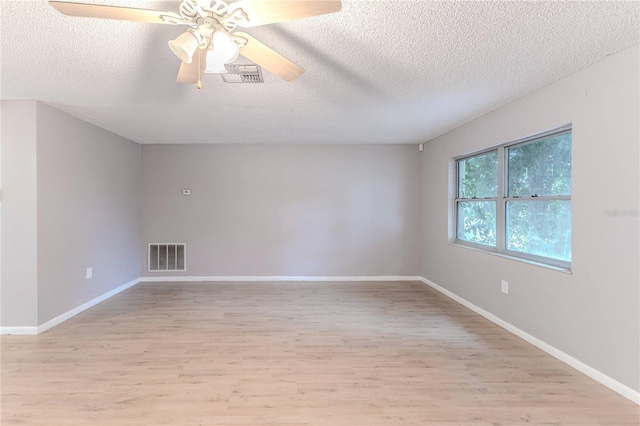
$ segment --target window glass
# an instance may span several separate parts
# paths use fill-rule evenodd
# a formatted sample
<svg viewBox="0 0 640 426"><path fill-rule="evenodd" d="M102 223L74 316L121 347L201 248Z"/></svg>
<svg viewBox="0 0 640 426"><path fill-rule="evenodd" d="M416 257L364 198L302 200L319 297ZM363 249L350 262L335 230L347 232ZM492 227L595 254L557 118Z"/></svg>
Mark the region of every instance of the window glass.
<svg viewBox="0 0 640 426"><path fill-rule="evenodd" d="M572 130L568 127L534 136L525 140L503 144L493 150L476 154L457 160L457 196L455 202L455 240L464 244L468 243L512 256L560 267L570 267L572 255L571 238L571 176L572 160L571 156Z"/></svg>
<svg viewBox="0 0 640 426"><path fill-rule="evenodd" d="M491 152L464 159L458 161L458 198L493 198L497 197L497 171L498 163L497 150Z"/></svg>
<svg viewBox="0 0 640 426"><path fill-rule="evenodd" d="M466 241L495 247L496 243L496 202L492 201L461 201L457 203L458 212L457 217L457 238Z"/></svg>
<svg viewBox="0 0 640 426"><path fill-rule="evenodd" d="M512 197L554 195L567 195L571 193L571 132L547 137L533 142L516 145L508 148L508 195Z"/></svg>
<svg viewBox="0 0 640 426"><path fill-rule="evenodd" d="M528 200L526 201L508 201L506 216L506 248L509 250L571 262L571 200Z"/></svg>

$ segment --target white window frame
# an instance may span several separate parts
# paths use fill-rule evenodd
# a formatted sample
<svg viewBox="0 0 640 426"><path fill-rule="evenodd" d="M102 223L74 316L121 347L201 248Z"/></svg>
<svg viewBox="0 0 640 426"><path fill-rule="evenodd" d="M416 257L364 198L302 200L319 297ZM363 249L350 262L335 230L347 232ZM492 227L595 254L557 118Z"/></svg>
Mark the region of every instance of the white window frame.
<svg viewBox="0 0 640 426"><path fill-rule="evenodd" d="M571 195L549 195L512 197L508 196L508 190L506 182L508 178L508 169L507 156L508 148L535 142L550 136L567 133L573 133L571 124L516 140L487 149L453 158L454 162L455 186L455 196L452 207L453 215L453 223L452 242L458 245L465 246L493 253L504 255L508 257L565 270L571 270L571 262L507 249L506 245L506 210L508 201L542 201L565 200L571 201ZM458 202L474 201L472 198L459 198L460 192L460 179L458 167L460 161L489 153L497 151L498 166L497 187L497 198L487 198L475 199L475 201L493 201L496 203L496 246L494 247L459 239L457 238Z"/></svg>

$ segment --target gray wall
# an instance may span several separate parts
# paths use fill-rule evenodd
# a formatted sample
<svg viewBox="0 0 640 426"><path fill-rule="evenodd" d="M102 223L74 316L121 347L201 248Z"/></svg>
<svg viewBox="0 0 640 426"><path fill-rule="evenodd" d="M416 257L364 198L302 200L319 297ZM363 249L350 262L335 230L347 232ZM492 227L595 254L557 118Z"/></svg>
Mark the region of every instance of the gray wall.
<svg viewBox="0 0 640 426"><path fill-rule="evenodd" d="M36 159L36 103L32 101L8 102L2 101L0 105L2 117L1 128L1 172L2 190L1 259L2 267L0 279L1 314L0 323L3 327L33 327L38 325L37 308L37 218L36 210L37 200Z"/></svg>
<svg viewBox="0 0 640 426"><path fill-rule="evenodd" d="M140 215L140 178L141 150L139 145L38 102L37 109L38 258L38 323L43 323L77 306L139 277ZM86 280L87 267L93 267L93 278Z"/></svg>
<svg viewBox="0 0 640 426"><path fill-rule="evenodd" d="M419 154L416 146L330 145L145 145L142 150L143 238L143 275L154 276L146 271L146 244L150 242L187 242L188 271L174 275L201 276L302 276L415 275L418 271L418 235L415 230L418 219L418 201ZM183 188L192 189L192 196L180 195Z"/></svg>
<svg viewBox="0 0 640 426"><path fill-rule="evenodd" d="M423 216L428 225L423 232L422 275L493 314L636 390L640 390L640 330L639 217L606 217L605 210L637 210L639 206L639 116L639 47L635 46L444 135L427 144L423 158L422 191L424 195ZM450 169L450 158L566 124L573 123L573 183L572 189L573 273L569 274L455 246L449 243L451 199L454 195ZM510 295L499 292L502 278L510 282Z"/></svg>
<svg viewBox="0 0 640 426"><path fill-rule="evenodd" d="M639 52L636 46L429 142L421 155L414 146L315 145L158 145L140 146L44 105L31 102L2 102L2 326L35 326L127 282L146 272L146 242L188 242L188 276L241 275L422 275L484 309L634 389L640 390L639 217L606 217L605 210L637 210L639 206ZM565 124L573 122L573 270L570 274L450 245L451 158ZM501 279L510 281L510 295L500 294ZM94 267L94 279L86 280L84 274L88 266ZM190 198L180 195L184 187L194 191Z"/></svg>
<svg viewBox="0 0 640 426"><path fill-rule="evenodd" d="M2 272L1 280L2 310L1 326L6 327L35 327L90 300L139 277L140 217L140 181L141 151L139 145L38 102L28 101L2 101ZM93 267L93 279L86 280L86 267Z"/></svg>

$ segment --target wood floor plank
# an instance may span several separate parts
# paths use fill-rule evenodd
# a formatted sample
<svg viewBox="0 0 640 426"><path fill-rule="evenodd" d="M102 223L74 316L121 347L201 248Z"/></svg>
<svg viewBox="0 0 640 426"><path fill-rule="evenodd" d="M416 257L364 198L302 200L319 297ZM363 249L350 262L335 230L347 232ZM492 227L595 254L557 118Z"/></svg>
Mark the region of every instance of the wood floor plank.
<svg viewBox="0 0 640 426"><path fill-rule="evenodd" d="M492 323L420 283L394 282L336 283L279 283L142 283L40 335L1 337L1 425L44 425L48 426L201 425L373 426L394 425L640 425L639 407Z"/></svg>

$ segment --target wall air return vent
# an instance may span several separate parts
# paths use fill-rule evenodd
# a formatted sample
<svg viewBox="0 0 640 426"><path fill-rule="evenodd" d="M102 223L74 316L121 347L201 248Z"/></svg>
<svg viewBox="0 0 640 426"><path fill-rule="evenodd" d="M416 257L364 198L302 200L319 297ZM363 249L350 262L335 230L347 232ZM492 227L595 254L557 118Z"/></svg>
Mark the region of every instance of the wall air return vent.
<svg viewBox="0 0 640 426"><path fill-rule="evenodd" d="M229 64L225 65L228 73L221 74L223 80L228 83L263 83L264 81L262 76L261 69L258 65L250 64L252 65L234 64Z"/></svg>
<svg viewBox="0 0 640 426"><path fill-rule="evenodd" d="M148 271L151 272L174 271L186 271L186 243L150 243L148 246Z"/></svg>

